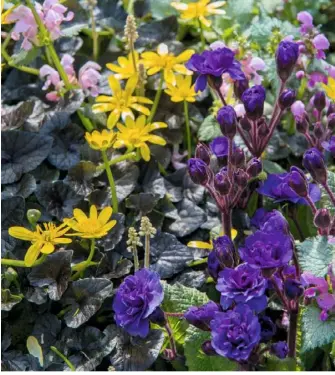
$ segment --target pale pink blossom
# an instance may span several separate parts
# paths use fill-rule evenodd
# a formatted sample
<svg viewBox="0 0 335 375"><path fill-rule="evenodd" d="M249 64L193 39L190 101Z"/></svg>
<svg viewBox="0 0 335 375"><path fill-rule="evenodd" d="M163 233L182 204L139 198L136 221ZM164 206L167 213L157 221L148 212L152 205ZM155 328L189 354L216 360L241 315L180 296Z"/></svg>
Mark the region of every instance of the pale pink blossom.
<svg viewBox="0 0 335 375"><path fill-rule="evenodd" d="M313 38L312 42L314 47L317 51L316 58L319 59L324 59L325 57L325 55L324 50L328 49L330 45L329 41L328 40L325 36L324 34L319 34Z"/></svg>
<svg viewBox="0 0 335 375"><path fill-rule="evenodd" d="M303 33L305 33L312 29L313 29L313 19L312 15L309 12L305 11L301 11L303 12L299 12L297 16L297 20L301 23L300 30Z"/></svg>
<svg viewBox="0 0 335 375"><path fill-rule="evenodd" d="M253 80L255 85L258 85L262 83L263 77L257 73L259 72L257 71L263 71L266 67L265 63L262 59L258 57L253 57L250 53L245 59L241 61L242 69L242 70L245 74L248 80L254 79Z"/></svg>
<svg viewBox="0 0 335 375"><path fill-rule="evenodd" d="M305 106L303 102L299 100L293 103L291 107L291 111L296 120L302 120L304 116L305 112Z"/></svg>
<svg viewBox="0 0 335 375"><path fill-rule="evenodd" d="M238 118L242 117L244 116L246 112L245 113L245 108L243 104L238 104L234 106L234 109Z"/></svg>
<svg viewBox="0 0 335 375"><path fill-rule="evenodd" d="M94 62L88 62L82 66L79 71L78 77L78 81L85 93L94 97L98 96L99 92L98 84L101 77L101 74L98 72L101 70L101 66Z"/></svg>
<svg viewBox="0 0 335 375"><path fill-rule="evenodd" d="M300 80L303 78L304 78L305 74L306 73L302 70L298 70L300 71L296 72L296 78Z"/></svg>

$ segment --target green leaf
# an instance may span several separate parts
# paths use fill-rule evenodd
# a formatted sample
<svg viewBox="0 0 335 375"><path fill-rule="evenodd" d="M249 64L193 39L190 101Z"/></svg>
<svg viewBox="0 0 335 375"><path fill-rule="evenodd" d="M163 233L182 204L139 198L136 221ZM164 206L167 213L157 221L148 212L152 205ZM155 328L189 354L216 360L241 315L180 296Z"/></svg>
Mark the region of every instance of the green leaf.
<svg viewBox="0 0 335 375"><path fill-rule="evenodd" d="M88 27L87 23L78 23L62 29L62 36L64 37L68 37L70 38L78 35L83 29Z"/></svg>
<svg viewBox="0 0 335 375"><path fill-rule="evenodd" d="M198 137L200 141L210 141L216 137L221 136L222 134L220 130L219 126L214 116L212 115L208 115L204 120L200 126L198 130Z"/></svg>
<svg viewBox="0 0 335 375"><path fill-rule="evenodd" d="M22 298L20 295L13 295L9 289L1 289L1 310L5 311L9 311L17 304L21 302Z"/></svg>
<svg viewBox="0 0 335 375"><path fill-rule="evenodd" d="M335 208L332 203L327 193L324 188L321 188L321 200L320 202L322 207L328 209L333 216L335 212ZM335 173L328 170L328 176L327 181L331 191L335 194Z"/></svg>
<svg viewBox="0 0 335 375"><path fill-rule="evenodd" d="M160 1L154 0L149 0L152 17L158 19L163 19L169 16L174 15L178 15L178 11L174 8L171 5L171 1L169 0L158 0Z"/></svg>
<svg viewBox="0 0 335 375"><path fill-rule="evenodd" d="M233 371L237 369L237 365L233 362L228 359L221 356L208 356L201 351L201 346L204 341L210 340L210 333L208 332L202 331L192 326L191 326L186 330L186 335L184 348L184 352L186 359L186 363L189 371Z"/></svg>
<svg viewBox="0 0 335 375"><path fill-rule="evenodd" d="M27 339L27 348L30 354L38 359L41 366L43 367L44 362L43 358L43 354L42 349L37 339L33 336L29 336Z"/></svg>
<svg viewBox="0 0 335 375"><path fill-rule="evenodd" d="M297 245L297 247L299 262L303 271L308 271L312 273L316 276L324 277L327 272L328 267L332 260L334 255L335 250L335 246L328 243L328 238L325 236L318 236L314 238L308 238L302 243Z"/></svg>
<svg viewBox="0 0 335 375"><path fill-rule="evenodd" d="M330 320L324 321L319 320L320 309L314 306L306 306L302 313L302 339L303 343L301 351L304 352L328 344L332 343L335 339L335 321Z"/></svg>
<svg viewBox="0 0 335 375"><path fill-rule="evenodd" d="M332 357L334 365L335 367L335 339L332 344L332 349L330 355Z"/></svg>
<svg viewBox="0 0 335 375"><path fill-rule="evenodd" d="M280 174L286 172L280 165L276 163L269 160L263 160L263 168L267 173L274 174Z"/></svg>
<svg viewBox="0 0 335 375"><path fill-rule="evenodd" d="M12 59L14 64L22 65L26 65L30 64L33 60L35 60L38 55L40 51L40 49L36 47L34 47L28 51L24 50L25 49L20 50L20 52L14 55L12 55Z"/></svg>
<svg viewBox="0 0 335 375"><path fill-rule="evenodd" d="M290 358L280 359L272 355L269 355L266 360L266 364L265 369L267 371L296 371L296 361L294 358Z"/></svg>

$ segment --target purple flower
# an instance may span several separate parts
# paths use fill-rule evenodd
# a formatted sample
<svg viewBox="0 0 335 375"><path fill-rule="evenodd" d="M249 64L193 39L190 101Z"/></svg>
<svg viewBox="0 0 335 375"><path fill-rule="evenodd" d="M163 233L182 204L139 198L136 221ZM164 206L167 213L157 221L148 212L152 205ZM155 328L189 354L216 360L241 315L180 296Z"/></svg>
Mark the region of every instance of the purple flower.
<svg viewBox="0 0 335 375"><path fill-rule="evenodd" d="M251 220L251 225L264 232L268 233L277 232L275 231L281 232L285 234L289 234L289 227L288 223L283 215L277 210L267 211L263 208L259 208L261 209L257 209L254 215Z"/></svg>
<svg viewBox="0 0 335 375"><path fill-rule="evenodd" d="M229 193L231 187L231 183L230 183L227 171L222 170L214 176L214 186L217 192L222 195L225 195Z"/></svg>
<svg viewBox="0 0 335 375"><path fill-rule="evenodd" d="M293 70L298 59L299 53L299 47L297 43L285 40L280 42L276 52L276 56L277 72L282 81L286 81L291 74Z"/></svg>
<svg viewBox="0 0 335 375"><path fill-rule="evenodd" d="M311 148L305 152L303 156L303 162L302 160L303 165L306 169L311 175L315 181L320 183L324 185L327 181L327 171L324 160L324 156L323 155L318 149L314 148Z"/></svg>
<svg viewBox="0 0 335 375"><path fill-rule="evenodd" d="M317 34L312 41L314 47L317 51L316 58L319 59L325 59L326 56L325 55L324 50L328 49L330 45L329 41L328 40L325 36L324 34Z"/></svg>
<svg viewBox="0 0 335 375"><path fill-rule="evenodd" d="M269 197L275 199L275 202L289 201L293 203L308 205L305 199L301 197L290 187L289 183L290 177L290 173L284 173L282 174L268 174L267 178L257 190L261 194ZM320 200L321 194L319 187L315 184L309 184L309 194L313 202Z"/></svg>
<svg viewBox="0 0 335 375"><path fill-rule="evenodd" d="M289 278L285 280L284 285L285 295L290 299L295 299L303 294L304 290L300 282L299 281L294 279Z"/></svg>
<svg viewBox="0 0 335 375"><path fill-rule="evenodd" d="M236 361L246 361L249 357L252 351L258 344L260 340L260 335L261 329L259 321L252 311L247 305L239 304L233 310L229 310L226 312L219 312L215 314L215 318L211 322L211 326L212 346L219 355L223 356Z"/></svg>
<svg viewBox="0 0 335 375"><path fill-rule="evenodd" d="M220 263L214 251L211 251L208 256L207 264L209 273L212 278L217 279L219 273L221 269Z"/></svg>
<svg viewBox="0 0 335 375"><path fill-rule="evenodd" d="M264 310L267 304L267 300L265 293L267 283L261 273L260 269L254 268L245 263L238 266L234 269L230 268L224 268L224 270L220 272L216 289L221 292L221 296L220 303L223 309L227 309L235 302L236 304L243 303L247 304L251 309L258 313Z"/></svg>
<svg viewBox="0 0 335 375"><path fill-rule="evenodd" d="M287 265L291 259L293 254L293 247L291 238L289 236L279 232L266 233L261 231L257 231L246 238L244 246L239 249L239 252L242 260L248 263L252 266L264 269L271 269Z"/></svg>
<svg viewBox="0 0 335 375"><path fill-rule="evenodd" d="M263 115L265 98L266 98L266 92L263 86L259 85L256 85L244 91L241 99L244 105L248 118L252 120L257 120Z"/></svg>
<svg viewBox="0 0 335 375"><path fill-rule="evenodd" d="M261 342L265 343L271 340L271 339L274 335L276 332L276 326L271 319L267 316L261 315L260 317L259 315L259 320L261 327Z"/></svg>
<svg viewBox="0 0 335 375"><path fill-rule="evenodd" d="M323 146L325 150L329 151L334 158L335 158L335 136L332 136L329 141L326 141L322 142L322 146Z"/></svg>
<svg viewBox="0 0 335 375"><path fill-rule="evenodd" d="M262 163L260 159L253 157L248 163L246 171L248 174L250 178L255 177L257 177L262 171Z"/></svg>
<svg viewBox="0 0 335 375"><path fill-rule="evenodd" d="M78 81L80 85L86 94L87 95L91 95L89 96L95 97L99 94L99 90L98 85L101 75L99 72L101 70L101 66L94 62L89 61L80 68L78 76Z"/></svg>
<svg viewBox="0 0 335 375"><path fill-rule="evenodd" d="M233 255L235 250L234 248L234 244L233 243L228 236L224 235L217 238L213 240L213 251L214 251L219 262L222 268L225 267L232 267L234 263Z"/></svg>
<svg viewBox="0 0 335 375"><path fill-rule="evenodd" d="M145 338L149 333L150 327L149 320L150 316L161 303L163 300L164 295L159 276L157 273L144 268L136 272L134 275L126 277L122 284L120 286L114 298L113 305L113 309L115 313L115 318L116 324L124 329L131 335Z"/></svg>
<svg viewBox="0 0 335 375"><path fill-rule="evenodd" d="M215 313L220 311L219 305L211 301L206 304L202 306L198 307L194 306L190 307L184 314L184 318L191 324L198 328L206 331L210 331L210 322L214 317Z"/></svg>
<svg viewBox="0 0 335 375"><path fill-rule="evenodd" d="M295 117L295 121L302 121L305 117L305 106L303 102L299 100L293 103L291 107L291 111L294 117Z"/></svg>
<svg viewBox="0 0 335 375"><path fill-rule="evenodd" d="M188 170L190 177L194 183L204 185L209 181L210 175L210 171L207 165L203 160L196 158L192 158L188 160Z"/></svg>
<svg viewBox="0 0 335 375"><path fill-rule="evenodd" d="M227 159L228 153L228 138L226 137L217 137L213 139L213 140L209 145L212 152L218 159L220 162L225 163ZM236 150L236 146L237 145L233 144L233 152Z"/></svg>
<svg viewBox="0 0 335 375"><path fill-rule="evenodd" d="M245 79L245 76L241 69L239 62L235 60L233 51L225 47L221 48L218 48L214 50L207 50L199 54L193 54L186 65L188 69L199 74L195 86L195 91L203 91L206 87L208 77L216 77L220 79L224 73L228 73L233 80L240 80Z"/></svg>
<svg viewBox="0 0 335 375"><path fill-rule="evenodd" d="M311 14L309 12L305 11L302 11L297 14L297 19L301 24L300 29L301 33L305 33L312 29L313 29L313 18Z"/></svg>
<svg viewBox="0 0 335 375"><path fill-rule="evenodd" d="M217 114L217 120L220 126L222 134L227 137L231 139L235 136L236 132L237 122L237 116L235 111L233 107L228 105L221 108L220 109Z"/></svg>
<svg viewBox="0 0 335 375"><path fill-rule="evenodd" d="M271 353L278 357L278 358L282 359L286 358L286 357L288 353L288 346L286 342L284 341L280 341L276 343L274 343L272 344L270 349Z"/></svg>

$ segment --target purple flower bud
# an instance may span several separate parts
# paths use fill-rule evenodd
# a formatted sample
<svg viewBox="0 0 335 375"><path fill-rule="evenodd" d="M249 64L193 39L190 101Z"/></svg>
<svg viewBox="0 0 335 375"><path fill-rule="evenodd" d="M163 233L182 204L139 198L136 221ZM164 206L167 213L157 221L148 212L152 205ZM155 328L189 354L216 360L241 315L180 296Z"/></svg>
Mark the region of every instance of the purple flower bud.
<svg viewBox="0 0 335 375"><path fill-rule="evenodd" d="M217 258L216 253L213 251L211 251L208 256L207 265L209 274L213 279L217 279L219 273L221 269L219 261Z"/></svg>
<svg viewBox="0 0 335 375"><path fill-rule="evenodd" d="M206 163L202 160L197 158L190 158L188 162L188 170L190 177L194 183L204 185L206 185L209 180L210 176L210 172L208 167Z"/></svg>
<svg viewBox="0 0 335 375"><path fill-rule="evenodd" d="M210 322L214 317L215 313L220 310L219 306L215 302L211 301L206 304L198 307L196 306L189 307L187 311L184 314L184 318L191 324L198 328L206 331L210 331Z"/></svg>
<svg viewBox="0 0 335 375"><path fill-rule="evenodd" d="M206 340L201 346L202 351L207 355L210 356L216 356L217 354L213 347L210 340Z"/></svg>
<svg viewBox="0 0 335 375"><path fill-rule="evenodd" d="M244 167L245 163L245 156L244 151L240 148L237 147L234 151L232 155L232 160L231 160L233 165L237 167Z"/></svg>
<svg viewBox="0 0 335 375"><path fill-rule="evenodd" d="M217 191L221 194L224 195L228 194L231 186L229 179L226 173L225 173L220 172L216 174L214 178L214 186Z"/></svg>
<svg viewBox="0 0 335 375"><path fill-rule="evenodd" d="M291 74L295 66L298 59L299 53L299 48L298 44L290 41L282 41L279 45L276 52L276 56L277 72L282 81L286 81Z"/></svg>
<svg viewBox="0 0 335 375"><path fill-rule="evenodd" d="M328 129L332 130L331 131L335 130L335 113L331 113L328 117L327 119L328 121Z"/></svg>
<svg viewBox="0 0 335 375"><path fill-rule="evenodd" d="M323 137L324 133L324 129L322 124L318 122L314 126L313 132L315 136L317 139L321 139Z"/></svg>
<svg viewBox="0 0 335 375"><path fill-rule="evenodd" d="M335 113L335 103L330 103L328 107L327 113L327 117L328 116L332 114Z"/></svg>
<svg viewBox="0 0 335 375"><path fill-rule="evenodd" d="M314 216L314 225L318 228L322 229L326 229L329 228L331 221L331 217L328 209L324 208L317 210Z"/></svg>
<svg viewBox="0 0 335 375"><path fill-rule="evenodd" d="M297 131L303 134L306 134L309 128L309 123L306 117L307 116L302 116L304 117L296 118L295 117L296 123L296 127Z"/></svg>
<svg viewBox="0 0 335 375"><path fill-rule="evenodd" d="M243 130L246 130L244 131L249 132L251 129L251 124L247 117L248 116L244 116L244 117L240 119L240 124Z"/></svg>
<svg viewBox="0 0 335 375"><path fill-rule="evenodd" d="M245 80L238 80L234 82L234 93L237 98L241 100L241 98L243 94L249 87L249 83L248 79L243 79Z"/></svg>
<svg viewBox="0 0 335 375"><path fill-rule="evenodd" d="M291 167L290 172L289 179L288 183L292 190L302 197L306 197L308 194L308 187L306 178L303 172L303 171L296 167Z"/></svg>
<svg viewBox="0 0 335 375"><path fill-rule="evenodd" d="M271 347L270 352L276 356L281 359L285 359L288 353L288 347L286 342L284 341L279 341L279 342L272 344Z"/></svg>
<svg viewBox="0 0 335 375"><path fill-rule="evenodd" d="M269 133L269 129L266 122L264 118L262 118L258 121L257 126L257 132L260 137L264 137L265 136Z"/></svg>
<svg viewBox="0 0 335 375"><path fill-rule="evenodd" d="M324 91L320 91L322 90L318 91L317 91L314 96L314 100L313 100L315 108L320 112L325 108L326 104L326 97Z"/></svg>
<svg viewBox="0 0 335 375"><path fill-rule="evenodd" d="M276 326L271 319L267 316L260 316L259 318L259 322L261 326L261 342L265 343L271 340L271 339L274 335L276 332Z"/></svg>
<svg viewBox="0 0 335 375"><path fill-rule="evenodd" d="M315 181L321 183L323 186L327 181L327 172L323 157L323 156L319 150L315 148L311 148L304 153L303 158L303 164L306 169L311 175Z"/></svg>
<svg viewBox="0 0 335 375"><path fill-rule="evenodd" d="M334 158L335 158L335 136L333 136L328 140L330 141L326 141L322 142L322 146L323 146L325 150L329 151Z"/></svg>
<svg viewBox="0 0 335 375"><path fill-rule="evenodd" d="M210 160L211 156L209 147L205 144L203 143L199 143L196 148L195 153L195 157L202 160L203 161L208 165L210 164Z"/></svg>
<svg viewBox="0 0 335 375"><path fill-rule="evenodd" d="M233 242L230 240L228 236L224 235L224 236L217 237L219 238L213 240L213 245L214 251L219 262L222 268L227 267L233 267L234 263L233 255L235 250Z"/></svg>
<svg viewBox="0 0 335 375"><path fill-rule="evenodd" d="M223 106L218 112L217 116L217 120L220 126L222 134L227 137L231 139L235 136L236 132L237 118L236 113L233 107L229 106Z"/></svg>
<svg viewBox="0 0 335 375"><path fill-rule="evenodd" d="M248 163L246 171L250 178L258 176L261 173L262 169L262 162L257 158L252 158Z"/></svg>
<svg viewBox="0 0 335 375"><path fill-rule="evenodd" d="M245 171L241 169L238 169L234 171L234 180L237 186L241 188L245 188L247 186L249 177L248 178L248 174Z"/></svg>
<svg viewBox="0 0 335 375"><path fill-rule="evenodd" d="M166 324L166 320L165 315L163 310L158 306L150 316L149 315L149 320L153 323L157 324L161 326L163 326Z"/></svg>
<svg viewBox="0 0 335 375"><path fill-rule="evenodd" d="M244 105L248 118L252 120L257 120L263 115L265 98L266 98L266 93L264 87L260 85L256 85L246 90L243 94L241 99Z"/></svg>
<svg viewBox="0 0 335 375"><path fill-rule="evenodd" d="M287 89L283 91L279 98L279 105L281 108L282 109L286 109L288 108L295 102L296 98L296 92L295 90Z"/></svg>
<svg viewBox="0 0 335 375"><path fill-rule="evenodd" d="M304 290L300 282L294 279L286 279L284 283L284 288L286 296L290 299L295 299L299 297L303 294Z"/></svg>

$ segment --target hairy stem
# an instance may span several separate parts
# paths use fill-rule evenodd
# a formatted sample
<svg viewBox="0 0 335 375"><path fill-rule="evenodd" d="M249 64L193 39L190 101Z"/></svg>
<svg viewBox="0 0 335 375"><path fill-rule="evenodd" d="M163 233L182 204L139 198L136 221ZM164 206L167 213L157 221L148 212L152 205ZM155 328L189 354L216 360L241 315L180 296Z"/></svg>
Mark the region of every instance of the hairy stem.
<svg viewBox="0 0 335 375"><path fill-rule="evenodd" d="M297 329L298 321L299 307L297 303L297 308L295 311L291 311L289 321L288 343L288 349L289 349L288 353L288 357L294 358L296 353L296 347Z"/></svg>
<svg viewBox="0 0 335 375"><path fill-rule="evenodd" d="M188 103L185 99L184 102L184 112L186 128L186 139L188 154L188 158L191 158L192 154L191 138L190 123L189 118Z"/></svg>
<svg viewBox="0 0 335 375"><path fill-rule="evenodd" d="M159 102L161 97L164 79L164 72L162 71L161 70L159 84L158 89L156 93L149 117L148 116L147 122L148 124L152 122L156 113Z"/></svg>
<svg viewBox="0 0 335 375"><path fill-rule="evenodd" d="M101 151L105 169L107 174L107 176L109 183L111 191L111 198L113 210L114 214L118 212L118 202L117 198L115 182L113 177L112 173L108 160L107 156L106 151Z"/></svg>
<svg viewBox="0 0 335 375"><path fill-rule="evenodd" d="M66 356L62 354L56 347L52 346L49 348L56 354L67 364L71 371L76 371L76 369L75 367Z"/></svg>
<svg viewBox="0 0 335 375"><path fill-rule="evenodd" d="M323 185L324 188L329 196L329 197L332 202L332 203L334 206L335 208L335 196L333 192L331 190L328 184L329 183L327 183Z"/></svg>
<svg viewBox="0 0 335 375"><path fill-rule="evenodd" d="M93 60L96 61L98 60L99 50L99 45L98 41L99 35L97 32L96 27L96 23L94 15L94 7L92 6L91 5L90 10L91 26L92 30L92 34L93 50Z"/></svg>
<svg viewBox="0 0 335 375"><path fill-rule="evenodd" d="M165 328L169 338L170 344L171 349L173 354L173 357L176 358L177 354L177 350L175 341L171 327L168 321L168 319L166 319L166 321Z"/></svg>
<svg viewBox="0 0 335 375"><path fill-rule="evenodd" d="M280 299L285 307L287 311L290 311L290 308L288 303L285 297L277 283L276 278L275 280L274 276L270 276L272 277L270 279L277 294Z"/></svg>
<svg viewBox="0 0 335 375"><path fill-rule="evenodd" d="M309 195L308 194L305 198L308 203L310 206L312 210L313 214L315 214L317 210L317 209L314 203Z"/></svg>
<svg viewBox="0 0 335 375"><path fill-rule="evenodd" d="M228 212L222 212L221 219L222 217L222 226L224 235L228 236L231 240L231 226L232 228L231 221L231 211L232 210L228 209Z"/></svg>

